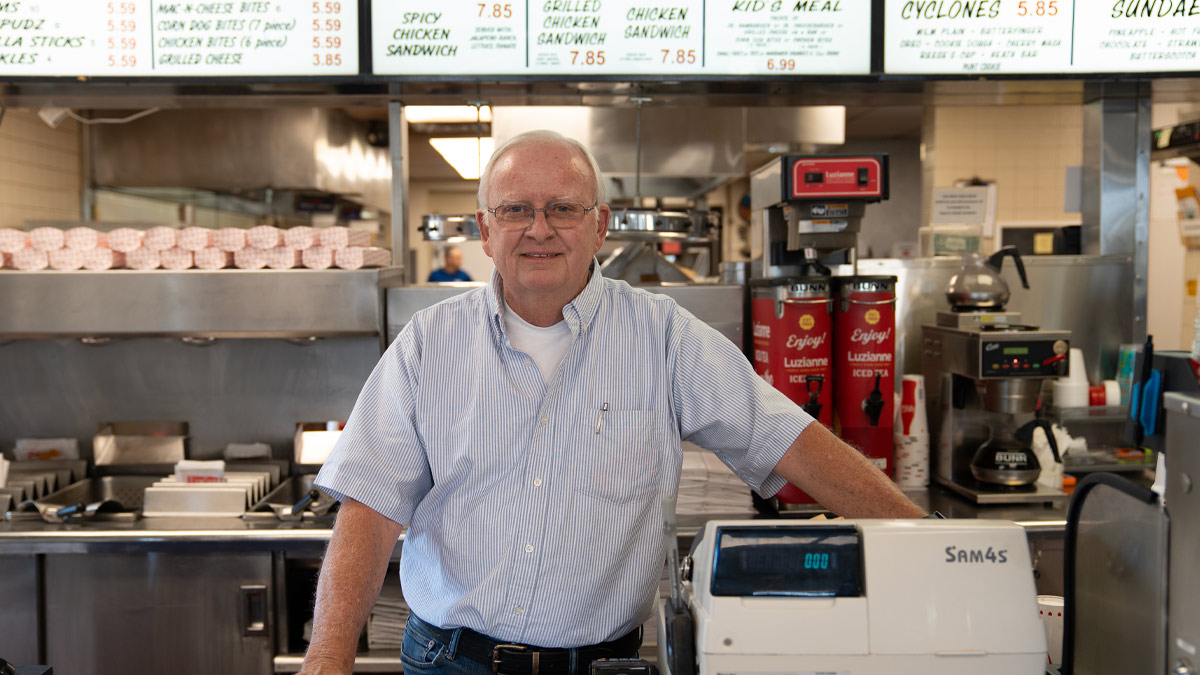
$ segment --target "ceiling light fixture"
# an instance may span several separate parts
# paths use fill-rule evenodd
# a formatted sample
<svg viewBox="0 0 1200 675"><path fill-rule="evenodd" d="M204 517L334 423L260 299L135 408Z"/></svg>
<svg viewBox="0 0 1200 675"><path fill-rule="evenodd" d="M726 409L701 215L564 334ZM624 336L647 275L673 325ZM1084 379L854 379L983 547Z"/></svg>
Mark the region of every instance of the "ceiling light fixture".
<svg viewBox="0 0 1200 675"><path fill-rule="evenodd" d="M490 137L477 138L473 137L452 137L448 138L429 138L430 145L466 180L477 180L481 170L493 153L495 146L494 139Z"/></svg>
<svg viewBox="0 0 1200 675"><path fill-rule="evenodd" d="M474 123L478 121L487 122L492 122L490 106L482 106L477 110L476 106L468 105L461 106L405 106L404 111L406 121L410 123Z"/></svg>

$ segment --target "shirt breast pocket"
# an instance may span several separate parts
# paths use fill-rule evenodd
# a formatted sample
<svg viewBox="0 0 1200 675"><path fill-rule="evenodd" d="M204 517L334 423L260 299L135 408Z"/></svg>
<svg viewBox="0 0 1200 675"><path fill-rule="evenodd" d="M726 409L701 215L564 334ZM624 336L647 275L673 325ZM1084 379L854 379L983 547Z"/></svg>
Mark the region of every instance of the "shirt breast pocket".
<svg viewBox="0 0 1200 675"><path fill-rule="evenodd" d="M578 493L613 504L623 504L643 502L656 496L661 475L662 437L661 426L663 414L657 411L609 409L601 415L598 410L584 416L579 425L583 433L576 437L575 450L567 460L573 463L572 469L574 488Z"/></svg>

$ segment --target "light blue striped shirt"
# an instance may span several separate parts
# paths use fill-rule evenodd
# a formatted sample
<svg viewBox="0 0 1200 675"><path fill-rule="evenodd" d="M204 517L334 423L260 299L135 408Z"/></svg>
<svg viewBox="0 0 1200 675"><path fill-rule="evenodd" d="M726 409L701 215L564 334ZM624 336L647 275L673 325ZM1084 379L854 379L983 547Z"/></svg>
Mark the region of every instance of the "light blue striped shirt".
<svg viewBox="0 0 1200 675"><path fill-rule="evenodd" d="M500 640L550 647L582 646L620 637L651 617L664 558L661 499L677 491L682 461L681 437L715 452L736 474L763 495L774 495L785 483L772 469L812 418L757 376L737 346L666 297L603 278L596 270L583 291L562 311L571 331L571 344L548 386L531 358L512 348L501 321L501 279L494 273L490 284L419 311L390 346L367 381L342 435L316 483L338 498L351 497L408 528L400 566L403 593L414 614L443 628L464 626Z"/></svg>

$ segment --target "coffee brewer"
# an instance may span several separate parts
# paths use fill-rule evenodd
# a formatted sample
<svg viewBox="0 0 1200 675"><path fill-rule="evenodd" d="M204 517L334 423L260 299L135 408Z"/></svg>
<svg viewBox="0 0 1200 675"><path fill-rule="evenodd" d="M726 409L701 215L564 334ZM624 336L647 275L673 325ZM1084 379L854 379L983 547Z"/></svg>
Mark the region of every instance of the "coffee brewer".
<svg viewBox="0 0 1200 675"><path fill-rule="evenodd" d="M1042 425L1054 450L1053 439L1045 422L1035 419L1035 409L1044 380L1067 375L1070 333L1065 330L1048 330L1020 323L1020 313L999 311L972 311L968 312L938 312L937 324L923 326L923 368L927 383L927 409L933 447L934 474L938 483L977 503L1016 503L1066 500L1068 495L1035 483L1041 469L1030 447L1033 427Z"/></svg>

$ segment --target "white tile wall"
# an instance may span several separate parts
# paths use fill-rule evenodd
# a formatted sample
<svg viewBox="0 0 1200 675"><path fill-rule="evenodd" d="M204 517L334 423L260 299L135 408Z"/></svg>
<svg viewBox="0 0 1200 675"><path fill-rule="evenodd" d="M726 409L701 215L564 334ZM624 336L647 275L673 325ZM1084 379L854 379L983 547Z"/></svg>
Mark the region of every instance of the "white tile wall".
<svg viewBox="0 0 1200 675"><path fill-rule="evenodd" d="M1079 218L1078 214L1063 212L1065 167L1082 164L1082 108L1078 106L1040 106L945 106L934 108L927 115L923 139L926 147L924 192L928 195L934 187L950 187L957 181L977 177L998 183L997 221L1062 221Z"/></svg>
<svg viewBox="0 0 1200 675"><path fill-rule="evenodd" d="M0 227L20 227L26 220L58 220L75 221L81 219L81 124L68 119L55 129L48 127L33 110L9 109L0 126Z"/></svg>

